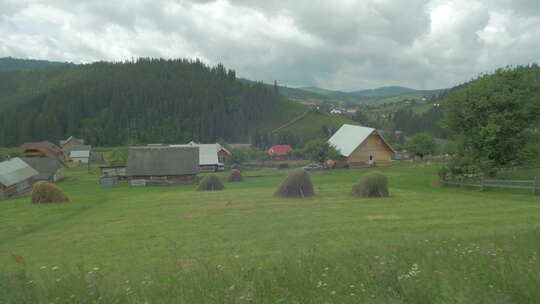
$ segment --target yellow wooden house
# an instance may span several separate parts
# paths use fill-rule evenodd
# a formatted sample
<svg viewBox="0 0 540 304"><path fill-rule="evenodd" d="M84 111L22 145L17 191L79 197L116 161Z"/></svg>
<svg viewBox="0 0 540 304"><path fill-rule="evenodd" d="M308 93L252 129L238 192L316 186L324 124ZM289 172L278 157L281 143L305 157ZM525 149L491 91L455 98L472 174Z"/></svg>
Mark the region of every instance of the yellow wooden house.
<svg viewBox="0 0 540 304"><path fill-rule="evenodd" d="M333 167L338 168L342 168L346 167L353 168L362 168L380 166L390 166L392 163L392 157L395 151L375 129L366 127L345 124L328 140L329 144L335 147L341 154L342 158L338 160L334 160Z"/></svg>

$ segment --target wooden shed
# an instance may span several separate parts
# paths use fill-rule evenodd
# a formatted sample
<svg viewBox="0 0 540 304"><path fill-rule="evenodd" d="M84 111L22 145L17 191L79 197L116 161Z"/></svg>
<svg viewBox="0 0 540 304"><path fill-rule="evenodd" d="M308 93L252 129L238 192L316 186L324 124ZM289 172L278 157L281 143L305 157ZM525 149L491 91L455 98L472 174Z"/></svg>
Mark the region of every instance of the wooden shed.
<svg viewBox="0 0 540 304"><path fill-rule="evenodd" d="M34 181L46 181L51 183L55 183L64 178L61 171L62 165L59 161L44 157L26 157L21 159L25 162L39 173L35 178L34 176Z"/></svg>
<svg viewBox="0 0 540 304"><path fill-rule="evenodd" d="M128 149L127 175L131 186L151 186L164 185L187 184L192 184L196 182L196 176L199 172L199 147L133 147Z"/></svg>
<svg viewBox="0 0 540 304"><path fill-rule="evenodd" d="M59 161L64 167L66 159L64 151L54 144L46 141L41 142L28 142L21 145L20 147L25 157L44 157Z"/></svg>
<svg viewBox="0 0 540 304"><path fill-rule="evenodd" d="M362 168L378 166L390 166L392 163L392 157L395 151L375 129L366 127L345 124L328 140L329 144L335 147L341 154L342 158L334 161L336 168L350 167L348 168Z"/></svg>
<svg viewBox="0 0 540 304"><path fill-rule="evenodd" d="M0 200L14 198L30 194L33 183L33 178L37 176L38 172L26 163L21 158L13 158L0 163Z"/></svg>

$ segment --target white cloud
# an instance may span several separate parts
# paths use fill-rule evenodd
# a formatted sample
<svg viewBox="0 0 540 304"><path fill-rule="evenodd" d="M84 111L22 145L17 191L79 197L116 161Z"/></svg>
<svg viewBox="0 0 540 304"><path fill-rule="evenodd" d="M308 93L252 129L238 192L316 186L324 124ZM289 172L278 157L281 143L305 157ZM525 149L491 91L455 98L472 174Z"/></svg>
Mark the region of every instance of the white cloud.
<svg viewBox="0 0 540 304"><path fill-rule="evenodd" d="M238 75L257 80L274 81L294 85L314 85L345 90L361 89L385 85L403 85L419 88L449 87L468 80L480 73L511 64L525 64L539 61L536 51L540 46L536 38L540 32L540 5L538 1L474 0L414 0L408 1L370 0L363 1L341 0L254 1L248 0L149 0L89 1L53 0L49 1L29 0L0 0L0 56L9 56L80 62L100 60L122 60L140 56L173 58L178 57L199 58L211 64L221 62L237 71Z"/></svg>

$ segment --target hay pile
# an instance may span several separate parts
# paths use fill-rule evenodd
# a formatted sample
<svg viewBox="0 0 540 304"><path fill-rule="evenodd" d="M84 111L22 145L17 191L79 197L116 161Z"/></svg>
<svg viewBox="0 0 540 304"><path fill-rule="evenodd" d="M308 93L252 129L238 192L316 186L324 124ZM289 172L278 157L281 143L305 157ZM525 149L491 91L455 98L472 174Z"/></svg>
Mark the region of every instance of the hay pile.
<svg viewBox="0 0 540 304"><path fill-rule="evenodd" d="M236 169L233 169L230 173L228 177L228 182L243 182L243 177L241 173L242 172Z"/></svg>
<svg viewBox="0 0 540 304"><path fill-rule="evenodd" d="M57 186L53 184L44 181L40 181L33 185L32 194L32 203L37 204L46 203L50 203L67 202L70 200L63 191Z"/></svg>
<svg viewBox="0 0 540 304"><path fill-rule="evenodd" d="M358 183L353 185L352 189L353 195L363 197L389 197L388 182L387 177L382 174L378 172L374 172L366 175L361 178Z"/></svg>
<svg viewBox="0 0 540 304"><path fill-rule="evenodd" d="M231 166L231 170L237 170L241 172L242 172L241 166L238 164L234 164Z"/></svg>
<svg viewBox="0 0 540 304"><path fill-rule="evenodd" d="M310 197L315 195L312 183L308 174L305 170L300 168L292 171L288 174L280 186L274 194L275 197L294 198L299 198Z"/></svg>
<svg viewBox="0 0 540 304"><path fill-rule="evenodd" d="M210 191L223 190L224 186L222 182L218 176L214 174L210 174L206 176L200 181L198 188L199 191Z"/></svg>

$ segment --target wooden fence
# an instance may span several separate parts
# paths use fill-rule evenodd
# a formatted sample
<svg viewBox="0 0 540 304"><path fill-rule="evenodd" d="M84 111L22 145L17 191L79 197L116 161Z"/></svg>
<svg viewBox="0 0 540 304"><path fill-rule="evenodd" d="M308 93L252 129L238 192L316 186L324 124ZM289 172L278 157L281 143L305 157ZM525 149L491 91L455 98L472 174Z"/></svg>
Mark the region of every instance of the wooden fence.
<svg viewBox="0 0 540 304"><path fill-rule="evenodd" d="M534 177L534 179L530 180L519 180L485 179L475 179L453 180L445 181L444 184L451 185L465 186L474 187L478 187L482 189L491 188L523 189L530 190L534 196L540 188L538 177Z"/></svg>

